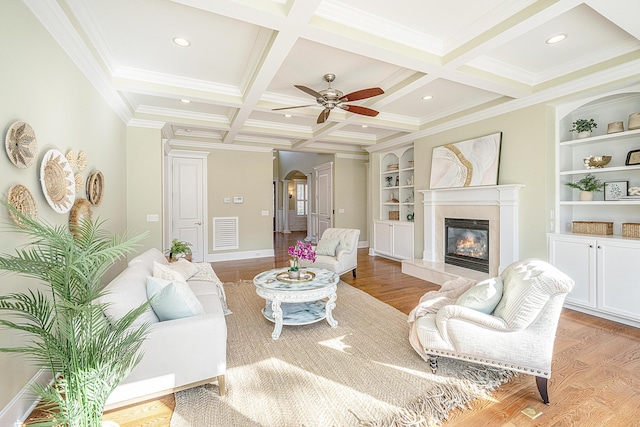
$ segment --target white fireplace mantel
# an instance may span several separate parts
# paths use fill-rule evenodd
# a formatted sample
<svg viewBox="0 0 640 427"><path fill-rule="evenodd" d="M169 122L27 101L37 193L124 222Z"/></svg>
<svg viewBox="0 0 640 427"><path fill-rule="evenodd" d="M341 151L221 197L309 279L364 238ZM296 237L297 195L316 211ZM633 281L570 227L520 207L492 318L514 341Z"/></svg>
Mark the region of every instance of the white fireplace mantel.
<svg viewBox="0 0 640 427"><path fill-rule="evenodd" d="M423 260L435 263L444 263L444 255L440 249L442 245L437 236L441 236L441 230L443 226L438 219L438 209L442 207L455 206L461 207L469 205L470 218L473 218L474 206L497 206L499 211L498 217L499 229L498 233L499 247L498 273L502 272L507 266L518 259L518 218L519 190L525 185L519 184L424 190L418 191L424 195L424 244Z"/></svg>

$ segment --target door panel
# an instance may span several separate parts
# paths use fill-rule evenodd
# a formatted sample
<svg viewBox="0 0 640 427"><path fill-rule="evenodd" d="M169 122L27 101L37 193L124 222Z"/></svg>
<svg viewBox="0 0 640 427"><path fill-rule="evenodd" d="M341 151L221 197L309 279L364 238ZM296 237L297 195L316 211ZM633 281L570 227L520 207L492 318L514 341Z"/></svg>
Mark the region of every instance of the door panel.
<svg viewBox="0 0 640 427"><path fill-rule="evenodd" d="M326 229L333 227L332 185L332 165L330 164L316 168L316 204L318 223L318 238L320 238Z"/></svg>
<svg viewBox="0 0 640 427"><path fill-rule="evenodd" d="M203 160L195 158L174 158L172 172L172 237L191 243L193 261L201 262L204 258L204 241L203 172Z"/></svg>

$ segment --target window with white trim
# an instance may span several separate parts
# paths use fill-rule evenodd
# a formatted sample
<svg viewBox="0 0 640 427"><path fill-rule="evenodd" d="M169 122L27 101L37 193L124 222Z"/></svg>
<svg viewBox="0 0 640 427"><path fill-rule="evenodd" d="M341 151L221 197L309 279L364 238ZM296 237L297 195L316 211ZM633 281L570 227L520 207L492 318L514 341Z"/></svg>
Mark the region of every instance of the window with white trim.
<svg viewBox="0 0 640 427"><path fill-rule="evenodd" d="M296 215L301 216L306 216L308 212L308 186L306 180L294 180L294 184L296 201Z"/></svg>

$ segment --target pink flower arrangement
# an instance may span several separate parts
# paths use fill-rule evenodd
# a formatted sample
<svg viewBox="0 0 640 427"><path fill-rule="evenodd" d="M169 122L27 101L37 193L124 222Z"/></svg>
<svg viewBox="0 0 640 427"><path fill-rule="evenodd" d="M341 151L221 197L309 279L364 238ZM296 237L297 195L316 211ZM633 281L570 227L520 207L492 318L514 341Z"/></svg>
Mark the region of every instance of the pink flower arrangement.
<svg viewBox="0 0 640 427"><path fill-rule="evenodd" d="M316 257L316 253L313 247L310 243L306 243L302 241L298 241L296 245L288 247L288 255L292 257L294 261L290 270L294 271L298 271L298 260L308 260L315 263Z"/></svg>

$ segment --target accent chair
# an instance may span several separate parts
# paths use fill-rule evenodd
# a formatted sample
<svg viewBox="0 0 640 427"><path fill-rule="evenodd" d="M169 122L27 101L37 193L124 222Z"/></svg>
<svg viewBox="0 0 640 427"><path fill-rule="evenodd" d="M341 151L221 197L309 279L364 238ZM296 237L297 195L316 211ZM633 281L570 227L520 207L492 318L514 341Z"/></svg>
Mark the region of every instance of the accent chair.
<svg viewBox="0 0 640 427"><path fill-rule="evenodd" d="M360 229L332 228L328 228L324 232L316 247L316 261L312 263L306 260L300 260L300 267L314 267L327 269L341 275L351 270L354 278L356 277L357 259L357 249L360 232Z"/></svg>
<svg viewBox="0 0 640 427"><path fill-rule="evenodd" d="M438 356L465 360L475 363L502 368L535 376L539 393L544 403L549 404L547 384L550 377L555 337L560 315L565 297L574 287L573 280L553 266L541 260L527 259L510 264L500 276L476 283L467 279L455 279L444 284L440 290L424 294L418 306L408 315L411 326L410 341L414 348L431 366L432 371L436 373Z"/></svg>

